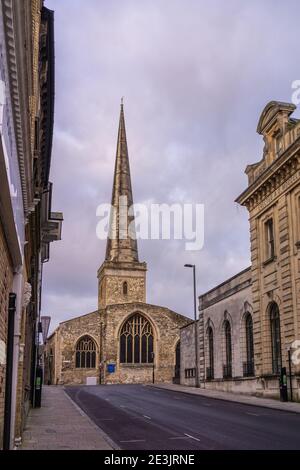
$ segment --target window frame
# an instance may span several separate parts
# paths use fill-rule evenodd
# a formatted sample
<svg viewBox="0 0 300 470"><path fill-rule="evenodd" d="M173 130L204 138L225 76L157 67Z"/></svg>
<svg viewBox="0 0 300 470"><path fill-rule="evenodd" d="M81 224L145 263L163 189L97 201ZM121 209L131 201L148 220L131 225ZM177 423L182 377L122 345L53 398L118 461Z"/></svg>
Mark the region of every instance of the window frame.
<svg viewBox="0 0 300 470"><path fill-rule="evenodd" d="M119 361L121 365L129 365L134 366L138 365L142 366L147 365L153 365L154 361L154 330L152 325L148 319L140 312L136 312L126 319L121 328L119 335Z"/></svg>
<svg viewBox="0 0 300 470"><path fill-rule="evenodd" d="M264 222L265 234L265 260L266 262L272 260L274 260L275 256L275 235L274 222L274 218L272 217L268 217L266 221Z"/></svg>
<svg viewBox="0 0 300 470"><path fill-rule="evenodd" d="M210 326L209 326L207 331L208 347L208 356L209 372L208 370L210 378L214 378L214 364L215 360L214 355L214 335L213 328Z"/></svg>
<svg viewBox="0 0 300 470"><path fill-rule="evenodd" d="M272 362L272 373L278 375L280 374L282 365L282 351L281 336L280 313L278 304L276 302L272 302L269 308L270 331L271 337Z"/></svg>
<svg viewBox="0 0 300 470"><path fill-rule="evenodd" d="M96 369L97 357L97 346L96 341L89 335L87 334L82 336L77 340L75 348L75 369ZM83 344L86 343L86 345Z"/></svg>
<svg viewBox="0 0 300 470"><path fill-rule="evenodd" d="M124 281L122 285L122 287L123 295L126 296L128 295L128 282L126 281Z"/></svg>

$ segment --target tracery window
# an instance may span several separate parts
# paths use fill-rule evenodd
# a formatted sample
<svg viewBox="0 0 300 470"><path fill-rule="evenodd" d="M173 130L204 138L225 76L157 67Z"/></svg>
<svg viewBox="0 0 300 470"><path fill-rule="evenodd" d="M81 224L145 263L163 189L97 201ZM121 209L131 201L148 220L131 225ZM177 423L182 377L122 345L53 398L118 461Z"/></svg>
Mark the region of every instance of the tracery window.
<svg viewBox="0 0 300 470"><path fill-rule="evenodd" d="M96 368L96 345L93 339L89 335L85 335L77 341L76 350L76 368Z"/></svg>
<svg viewBox="0 0 300 470"><path fill-rule="evenodd" d="M136 364L153 363L154 356L153 351L153 331L150 322L143 316L137 313L130 317L123 326L120 335L120 362L123 363Z"/></svg>

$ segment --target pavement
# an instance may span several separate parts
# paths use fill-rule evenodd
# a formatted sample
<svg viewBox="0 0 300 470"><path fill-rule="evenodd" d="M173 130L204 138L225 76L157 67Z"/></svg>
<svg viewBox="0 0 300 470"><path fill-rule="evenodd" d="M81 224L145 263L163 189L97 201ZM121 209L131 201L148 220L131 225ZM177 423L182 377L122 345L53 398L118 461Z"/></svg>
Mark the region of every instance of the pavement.
<svg viewBox="0 0 300 470"><path fill-rule="evenodd" d="M42 404L41 408L30 409L23 435L21 450L82 450L86 449L97 450L111 450L113 446L109 439L85 414L69 397L61 386L43 386L42 400Z"/></svg>
<svg viewBox="0 0 300 470"><path fill-rule="evenodd" d="M210 398L245 404L260 407L270 408L275 410L288 411L295 413L300 413L300 403L294 402L282 402L278 400L239 394L235 393L226 392L207 389L201 388L190 387L181 385L173 384L156 384L152 387L168 390Z"/></svg>
<svg viewBox="0 0 300 470"><path fill-rule="evenodd" d="M291 410L268 408L264 399L264 406L256 406L253 401L246 403L237 402L237 395L234 400L211 398L189 390L184 394L181 387L177 390L165 387L138 385L101 385L99 386L74 386L66 387L67 393L84 411L112 440L119 449L126 450L230 450L296 450L300 450L300 414Z"/></svg>

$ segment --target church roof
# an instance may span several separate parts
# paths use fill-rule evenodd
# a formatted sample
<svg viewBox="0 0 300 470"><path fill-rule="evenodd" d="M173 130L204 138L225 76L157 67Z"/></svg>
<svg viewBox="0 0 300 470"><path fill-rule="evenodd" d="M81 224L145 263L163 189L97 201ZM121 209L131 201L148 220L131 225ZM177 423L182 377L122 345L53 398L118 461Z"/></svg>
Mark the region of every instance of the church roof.
<svg viewBox="0 0 300 470"><path fill-rule="evenodd" d="M111 205L113 209L110 216L110 227L109 236L107 240L106 257L106 261L123 262L138 262L138 252L137 243L135 235L135 226L134 215L129 215L128 210L133 204L132 186L131 183L129 159L125 126L124 107L122 101L121 105L116 155Z"/></svg>

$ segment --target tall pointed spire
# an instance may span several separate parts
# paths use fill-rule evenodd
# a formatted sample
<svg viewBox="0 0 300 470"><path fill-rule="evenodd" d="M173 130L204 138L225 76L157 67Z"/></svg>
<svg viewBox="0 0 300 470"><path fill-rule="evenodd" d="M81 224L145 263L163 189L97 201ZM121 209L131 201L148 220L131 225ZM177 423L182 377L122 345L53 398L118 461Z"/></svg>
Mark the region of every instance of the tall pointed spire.
<svg viewBox="0 0 300 470"><path fill-rule="evenodd" d="M110 234L107 240L106 257L106 261L123 262L138 262L138 254L137 243L135 236L134 215L128 215L128 209L132 206L133 201L129 161L126 134L123 101L122 97L119 125L117 147L114 175L113 189L112 194L112 205L114 209L111 214L110 221Z"/></svg>

